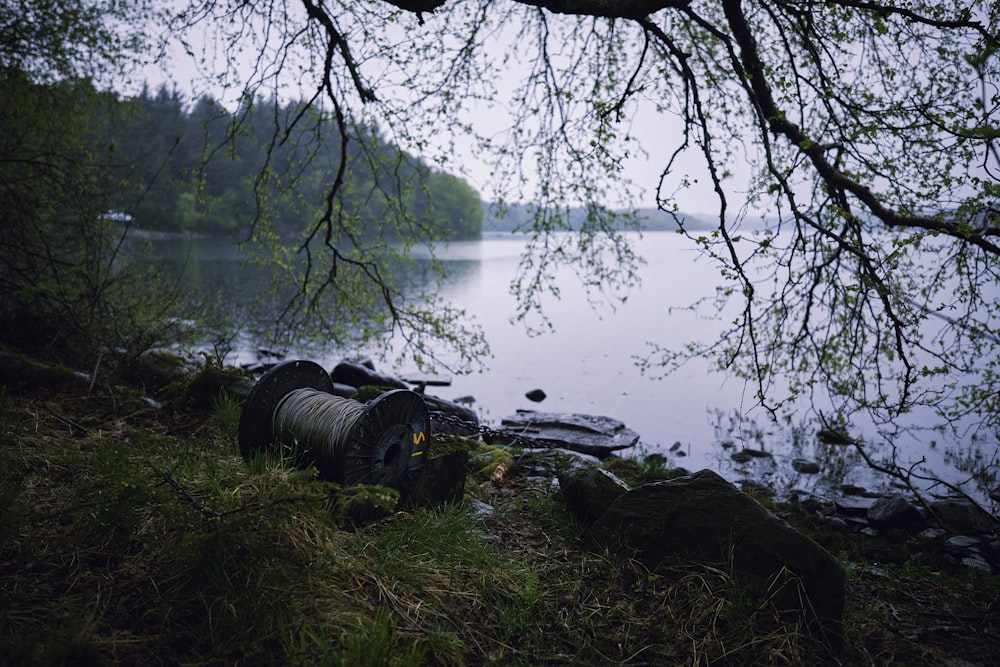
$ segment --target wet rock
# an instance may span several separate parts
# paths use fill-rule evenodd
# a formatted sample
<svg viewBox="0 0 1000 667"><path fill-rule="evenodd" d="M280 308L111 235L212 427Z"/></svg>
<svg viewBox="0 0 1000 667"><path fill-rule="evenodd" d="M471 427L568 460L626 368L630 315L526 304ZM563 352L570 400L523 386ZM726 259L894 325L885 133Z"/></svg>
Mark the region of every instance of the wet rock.
<svg viewBox="0 0 1000 667"><path fill-rule="evenodd" d="M478 519L483 520L492 517L495 513L495 508L487 503L476 499L471 500L470 508L473 515Z"/></svg>
<svg viewBox="0 0 1000 667"><path fill-rule="evenodd" d="M942 523L945 528L953 532L974 535L989 532L1000 528L1000 522L971 501L964 498L948 498L928 502L928 508L933 516Z"/></svg>
<svg viewBox="0 0 1000 667"><path fill-rule="evenodd" d="M479 419L477 414L466 406L430 395L422 394L424 402L431 414L432 425L435 433L465 436L479 434Z"/></svg>
<svg viewBox="0 0 1000 667"><path fill-rule="evenodd" d="M714 472L705 469L687 477L643 485L620 495L588 530L587 539L592 546L619 546L636 551L639 558L652 567L667 559L682 559L721 564L732 569L754 599L770 599L778 609L805 619L810 630L834 646L840 644L846 578L843 566L823 548L775 516Z"/></svg>
<svg viewBox="0 0 1000 667"><path fill-rule="evenodd" d="M757 458L773 458L773 455L769 452L748 448L744 448L730 455L731 460L738 463L744 463Z"/></svg>
<svg viewBox="0 0 1000 667"><path fill-rule="evenodd" d="M930 527L932 528L927 528L917 533L916 537L917 537L923 540L930 541L938 540L944 537L947 533L943 529Z"/></svg>
<svg viewBox="0 0 1000 667"><path fill-rule="evenodd" d="M978 539L964 535L955 535L948 538L945 542L948 546L965 549L973 547L981 543Z"/></svg>
<svg viewBox="0 0 1000 667"><path fill-rule="evenodd" d="M333 383L333 394L345 398L355 398L358 394L358 388L349 385L338 383Z"/></svg>
<svg viewBox="0 0 1000 667"><path fill-rule="evenodd" d="M525 394L525 397L529 400L533 402L540 402L544 400L547 396L543 390L539 389L533 389Z"/></svg>
<svg viewBox="0 0 1000 667"><path fill-rule="evenodd" d="M848 516L856 516L865 517L869 509L876 500L873 498L848 496L837 498L833 500L836 511L841 514Z"/></svg>
<svg viewBox="0 0 1000 667"><path fill-rule="evenodd" d="M666 457L662 454L658 453L652 453L645 456L643 460L647 465L654 466L665 466L667 461Z"/></svg>
<svg viewBox="0 0 1000 667"><path fill-rule="evenodd" d="M345 359L338 363L330 373L333 382L360 388L367 385L405 389L409 387L401 379L379 373L372 368L373 364L367 364Z"/></svg>
<svg viewBox="0 0 1000 667"><path fill-rule="evenodd" d="M918 532L926 527L926 521L922 513L915 505L899 495L876 499L869 508L867 512L867 519L872 526L880 530L886 530L897 529L909 532Z"/></svg>
<svg viewBox="0 0 1000 667"><path fill-rule="evenodd" d="M505 478L521 478L526 482L542 487L550 487L559 483L555 481L558 468L563 465L565 457L573 457L581 460L580 455L552 450L526 450L521 454L513 458L507 470Z"/></svg>
<svg viewBox="0 0 1000 667"><path fill-rule="evenodd" d="M634 446L639 441L639 434L628 428L620 421L609 417L570 413L546 413L529 410L520 410L514 415L506 417L502 420L502 426L515 431L526 438L540 439L553 446L605 458L616 451Z"/></svg>
<svg viewBox="0 0 1000 667"><path fill-rule="evenodd" d="M628 490L628 486L620 479L610 472L574 457L566 461L558 470L559 485L564 498L573 514L581 520L588 523L597 520L611 504L615 500Z"/></svg>
<svg viewBox="0 0 1000 667"><path fill-rule="evenodd" d="M965 567L982 571L990 574L993 570L993 567L982 555L972 552L960 558L960 563Z"/></svg>
<svg viewBox="0 0 1000 667"><path fill-rule="evenodd" d="M819 465L816 462L800 458L794 458L791 464L793 469L799 473L808 474L815 474L819 473L820 469Z"/></svg>
<svg viewBox="0 0 1000 667"><path fill-rule="evenodd" d="M853 439L845 433L831 428L822 428L817 433L817 438L822 444L841 445L850 445L854 443Z"/></svg>

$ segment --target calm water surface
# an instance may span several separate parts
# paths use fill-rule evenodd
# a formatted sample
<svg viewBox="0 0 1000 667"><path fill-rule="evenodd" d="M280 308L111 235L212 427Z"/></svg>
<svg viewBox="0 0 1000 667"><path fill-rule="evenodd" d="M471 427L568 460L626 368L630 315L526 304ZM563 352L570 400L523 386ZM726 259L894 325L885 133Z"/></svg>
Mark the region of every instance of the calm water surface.
<svg viewBox="0 0 1000 667"><path fill-rule="evenodd" d="M532 336L523 323L512 322L516 303L509 290L525 240L509 235L492 235L478 241L454 243L439 253L449 273L442 291L449 301L473 315L486 332L493 354L479 373L454 377L450 387L433 388L441 398L475 397L475 408L486 423L498 426L501 418L521 408L606 415L620 420L640 434L643 451L672 452L672 463L692 469L714 468L734 481L746 475L783 486L815 491L823 476L800 475L789 468L790 457L818 459L828 478L869 486L877 483L852 451L818 444L808 423L771 424L764 410L754 407L753 387L713 370L707 360L694 360L667 378L643 375L634 361L649 351L648 343L678 346L689 340L710 340L723 329L706 309L700 313L683 309L700 297L713 295L721 279L717 269L699 254L691 240L665 231L632 238L646 263L641 269L641 284L634 286L624 304L593 308L570 266L555 270L562 297L545 300L545 312L555 327L551 332ZM260 289L252 273L260 270L243 266L233 243L217 241L172 241L157 243L157 250L185 275L188 285L208 285L201 297L236 311L255 296L247 291ZM955 466L996 457L996 439L951 441L943 434L933 432L895 438L900 463L927 459L926 467L956 483L969 477ZM367 350L306 351L290 349L289 356L310 358L330 368L346 355L365 354ZM227 362L240 364L256 361L256 349L267 343L245 333ZM772 450L778 457L752 461L745 468L729 461L730 446ZM860 425L853 434L877 443L874 427ZM541 404L527 401L525 393L538 387L548 395ZM919 426L934 426L932 417L913 417ZM971 482L966 486L980 498L985 495ZM412 368L381 368L404 373Z"/></svg>

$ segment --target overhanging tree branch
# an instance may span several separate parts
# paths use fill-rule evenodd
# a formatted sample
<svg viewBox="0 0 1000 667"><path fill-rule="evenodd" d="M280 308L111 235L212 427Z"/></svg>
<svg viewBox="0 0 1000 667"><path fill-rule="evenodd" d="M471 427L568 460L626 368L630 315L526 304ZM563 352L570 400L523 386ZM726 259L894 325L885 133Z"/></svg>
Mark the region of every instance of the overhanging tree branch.
<svg viewBox="0 0 1000 667"><path fill-rule="evenodd" d="M806 155L820 176L832 190L850 193L866 206L869 211L890 227L913 227L943 233L973 244L994 255L1000 255L1000 246L986 238L996 233L992 226L973 227L968 221L952 221L922 216L903 215L882 204L874 192L836 168L826 158L827 146L809 136L778 107L771 92L766 72L760 58L755 41L742 9L742 0L723 0L722 4L734 39L740 49L739 55L745 72L745 82L761 115L766 121L771 131L784 137Z"/></svg>

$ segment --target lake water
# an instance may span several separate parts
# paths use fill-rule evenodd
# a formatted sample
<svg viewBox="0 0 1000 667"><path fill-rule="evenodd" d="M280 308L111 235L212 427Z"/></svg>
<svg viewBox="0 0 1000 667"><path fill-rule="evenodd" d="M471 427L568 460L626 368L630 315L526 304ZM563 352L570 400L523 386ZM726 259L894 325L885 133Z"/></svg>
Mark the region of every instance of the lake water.
<svg viewBox="0 0 1000 667"><path fill-rule="evenodd" d="M449 387L433 387L433 393L447 399L471 396L483 422L498 427L501 418L521 409L606 415L620 420L641 435L641 452L670 452L671 463L692 469L713 468L734 481L750 476L778 486L826 493L824 477L798 474L788 465L792 457L814 458L824 467L825 479L873 487L885 481L873 477L853 450L817 443L809 423L771 424L762 408L754 408L753 388L713 370L707 360L695 360L666 378L642 375L634 360L648 351L648 342L677 346L691 339L710 340L723 328L707 314L682 309L700 297L711 295L721 280L717 269L698 253L693 241L671 232L656 232L632 237L645 263L640 269L641 281L624 304L594 310L570 267L555 271L562 298L545 301L545 311L555 327L551 333L531 336L523 324L512 322L516 303L509 290L525 241L515 235L488 235L479 241L454 243L438 253L448 271L442 295L474 316L485 331L494 356L484 361L481 372L454 377ZM155 242L155 248L179 273L183 267L189 285L210 285L202 294L235 311L252 300L260 282L252 274L261 270L243 265L234 243L211 240ZM996 458L996 438L988 442L949 441L942 433L923 434L896 441L900 464L926 459L925 467L953 482L967 479L963 466ZM371 353L367 350L291 350L289 357L308 357L331 369L342 357ZM245 334L226 361L237 364L253 362L266 342ZM745 447L773 451L777 457L737 465L728 458L734 449ZM987 479L964 487L981 499L993 482ZM524 393L541 388L547 396L542 403L531 403ZM862 428L852 434L874 442L878 435ZM381 367L380 371L405 373L414 369Z"/></svg>

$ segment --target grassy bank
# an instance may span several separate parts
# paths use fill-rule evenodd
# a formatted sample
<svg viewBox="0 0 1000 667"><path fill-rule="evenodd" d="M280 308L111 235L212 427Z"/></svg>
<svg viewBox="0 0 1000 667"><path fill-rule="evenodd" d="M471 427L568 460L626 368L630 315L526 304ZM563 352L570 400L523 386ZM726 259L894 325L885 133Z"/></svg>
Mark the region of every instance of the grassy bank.
<svg viewBox="0 0 1000 667"><path fill-rule="evenodd" d="M269 458L243 462L234 443L239 404L223 401L210 413L192 415L151 408L134 392L121 388L101 396L32 395L0 397L0 660L11 665L94 664L476 665L865 664L945 664L954 658L981 665L1000 653L1000 588L997 578L974 571L943 571L916 553L906 538L879 540L817 530L810 512L791 506L773 508L850 564L844 653L836 657L775 617L765 600L749 599L725 568L693 563L666 563L652 572L624 554L588 551L580 546L581 527L570 517L557 492L518 475L517 457L504 478L490 477L488 468L470 477L465 503L400 512L383 521L352 530L340 528L351 493ZM640 479L657 471L618 460L616 470Z"/></svg>

